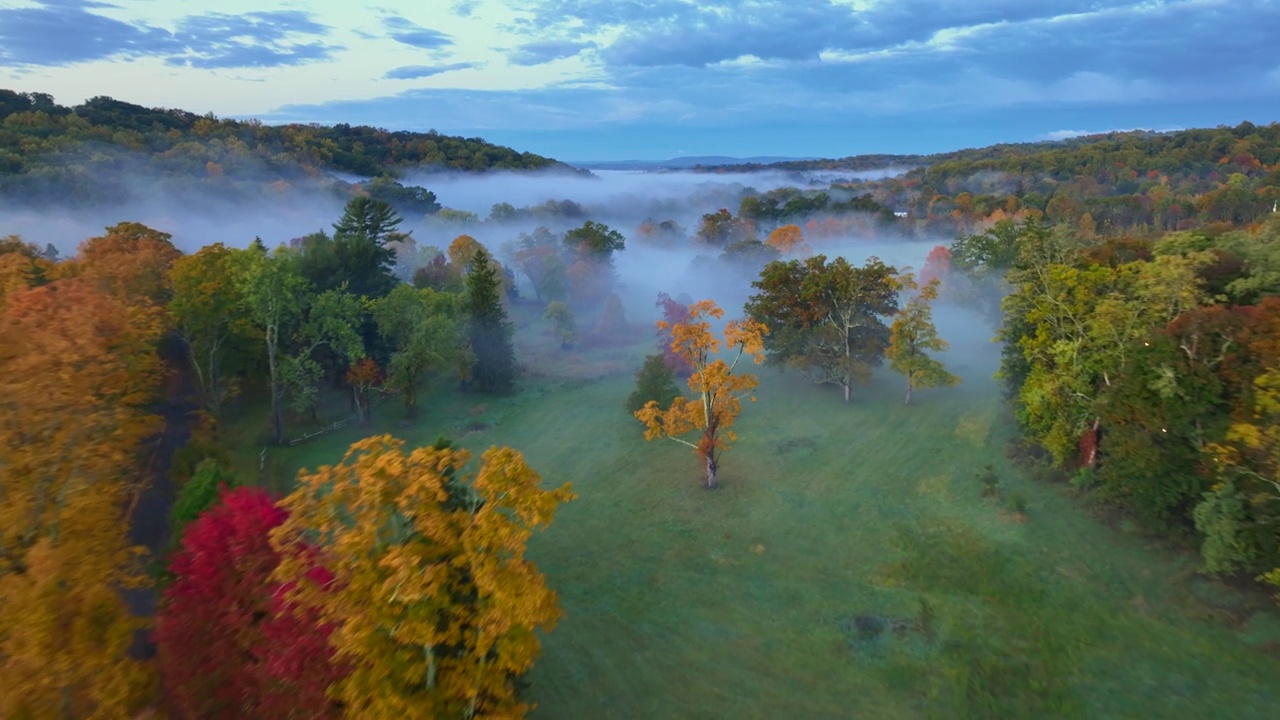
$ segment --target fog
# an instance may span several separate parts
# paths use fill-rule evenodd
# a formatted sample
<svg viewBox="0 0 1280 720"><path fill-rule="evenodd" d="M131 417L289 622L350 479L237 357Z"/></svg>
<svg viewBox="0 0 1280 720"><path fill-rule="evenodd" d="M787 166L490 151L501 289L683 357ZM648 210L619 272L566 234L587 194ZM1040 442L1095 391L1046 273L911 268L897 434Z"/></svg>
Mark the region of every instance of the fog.
<svg viewBox="0 0 1280 720"><path fill-rule="evenodd" d="M784 186L810 187L794 174L774 172L729 174L596 170L595 177L567 176L562 173L418 174L403 178L402 183L430 188L444 207L476 214L476 222L442 222L438 216L406 217L401 229L410 232L419 247L445 248L458 234L472 235L506 263L511 264L511 242L542 224L559 234L589 219L606 224L626 236L626 249L614 255L618 286L629 320L646 324L658 315L653 303L659 292L717 301L732 316L740 314L757 268L735 266L718 259L721 249L696 245L693 239L702 215L725 207L735 213L744 192L763 192ZM163 183L144 177L116 179L135 188L135 201L108 207L75 210L54 206L38 210L0 205L0 236L14 234L40 246L51 243L66 258L82 241L119 222L136 221L172 235L174 243L187 253L214 242L242 248L259 236L270 247L321 229L330 230L343 211L342 195L320 182L276 196L238 203L166 193ZM808 241L813 251L831 257L842 256L857 266L874 256L901 269L919 269L933 246L950 243L950 239L867 235ZM988 323L967 312L939 307L940 330L947 336L978 337L986 344L993 332ZM522 219L498 222L487 218L497 202L535 211L543 203L570 200L581 211L563 215L532 212ZM651 244L636 232L645 219L676 221L686 229L686 239L665 245ZM516 273L523 295L534 296L526 279ZM341 181L359 181L355 176L343 176ZM805 176L820 184L816 173Z"/></svg>

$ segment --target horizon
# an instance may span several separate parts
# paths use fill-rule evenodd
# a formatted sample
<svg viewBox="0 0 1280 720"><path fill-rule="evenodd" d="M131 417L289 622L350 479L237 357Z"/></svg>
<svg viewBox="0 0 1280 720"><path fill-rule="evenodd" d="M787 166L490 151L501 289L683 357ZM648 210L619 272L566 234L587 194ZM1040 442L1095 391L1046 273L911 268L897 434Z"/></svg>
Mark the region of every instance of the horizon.
<svg viewBox="0 0 1280 720"><path fill-rule="evenodd" d="M133 104L272 123L350 124L473 137L568 162L659 161L691 156L842 157L865 154L927 154L1002 143L1033 142L1121 130L1163 130L1275 122L1280 104L1280 63L1267 52L1269 30L1280 26L1280 2L1172 0L1162 2L1057 0L1036 5L992 0L957 7L931 0L841 2L822 0L801 7L775 0L719 2L715 7L678 0L656 0L646 8L594 0L457 0L439 13L399 0L379 5L298 10L286 2L157 4L140 0L0 0L0 87L49 94L66 106L103 94Z"/></svg>

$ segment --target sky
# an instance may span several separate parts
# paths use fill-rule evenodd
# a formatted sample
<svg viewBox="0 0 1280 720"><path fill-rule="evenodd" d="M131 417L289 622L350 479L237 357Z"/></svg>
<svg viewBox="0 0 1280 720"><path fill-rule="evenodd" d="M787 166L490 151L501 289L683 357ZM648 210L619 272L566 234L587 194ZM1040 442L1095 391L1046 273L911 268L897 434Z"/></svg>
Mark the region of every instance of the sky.
<svg viewBox="0 0 1280 720"><path fill-rule="evenodd" d="M477 137L566 161L657 160L690 155L833 157L870 153L922 153L1129 129L1165 130L1280 121L1280 0L421 0L374 3L259 0L0 0L0 88L50 93L62 105L104 95L133 103L270 122L346 123Z"/></svg>

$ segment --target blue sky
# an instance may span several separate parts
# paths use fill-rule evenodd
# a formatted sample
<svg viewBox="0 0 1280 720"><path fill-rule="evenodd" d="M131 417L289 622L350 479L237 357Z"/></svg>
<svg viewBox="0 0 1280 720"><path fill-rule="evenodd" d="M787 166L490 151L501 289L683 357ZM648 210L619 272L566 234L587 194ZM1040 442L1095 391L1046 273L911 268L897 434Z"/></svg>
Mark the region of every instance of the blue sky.
<svg viewBox="0 0 1280 720"><path fill-rule="evenodd" d="M102 94L131 102L275 122L343 122L475 136L565 160L660 159L681 155L839 156L876 152L926 152L1118 129L1165 129L1280 120L1280 0L642 0L423 0L384 3L169 0L0 0L0 88L51 93L64 105Z"/></svg>

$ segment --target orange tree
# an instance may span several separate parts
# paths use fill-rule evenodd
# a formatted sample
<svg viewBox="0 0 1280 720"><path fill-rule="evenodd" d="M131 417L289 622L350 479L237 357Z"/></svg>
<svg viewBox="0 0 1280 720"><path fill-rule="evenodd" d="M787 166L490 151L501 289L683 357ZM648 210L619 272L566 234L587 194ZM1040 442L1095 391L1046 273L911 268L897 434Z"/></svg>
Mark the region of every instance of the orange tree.
<svg viewBox="0 0 1280 720"><path fill-rule="evenodd" d="M708 489L717 487L717 471L721 454L730 447L736 437L731 428L741 409L741 398L748 397L754 402L753 390L758 386L758 378L752 374L735 372L739 361L746 355L758 365L764 360L763 337L769 333L767 327L754 319L728 322L721 341L713 332L708 318L721 319L725 312L712 301L705 300L688 307L688 322L672 324L660 320L657 324L660 330L670 330L672 352L694 369L687 382L695 398L676 397L667 409L661 409L656 401L651 401L634 414L646 427L645 440L665 437L692 447L705 462ZM722 345L730 353L736 352L728 362L718 356ZM696 442L682 437L695 432L700 433Z"/></svg>
<svg viewBox="0 0 1280 720"><path fill-rule="evenodd" d="M471 454L442 442L404 454L401 441L382 434L353 444L341 464L299 474L299 488L281 502L289 518L272 531L272 541L283 555L275 577L283 583L308 571L308 554L285 550L317 542L322 563L333 575L328 587L297 583L289 596L301 607L317 611L321 622L333 624L330 639L338 661L348 663L352 671L330 689L352 717L404 720L446 718L521 718L531 708L516 697L515 678L529 670L541 646L534 629L551 630L561 613L557 596L523 554L532 532L551 523L558 505L574 498L568 483L555 490L541 490L539 477L515 450L494 447L484 453L478 473L467 479L460 475Z"/></svg>

